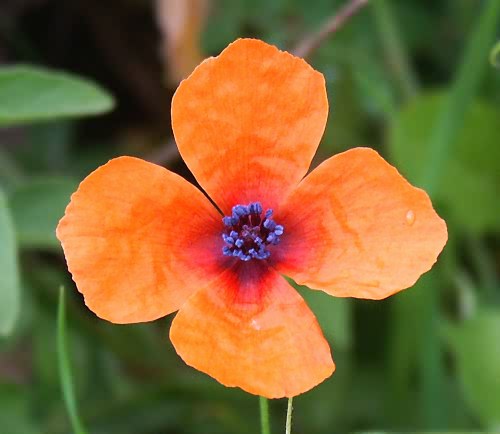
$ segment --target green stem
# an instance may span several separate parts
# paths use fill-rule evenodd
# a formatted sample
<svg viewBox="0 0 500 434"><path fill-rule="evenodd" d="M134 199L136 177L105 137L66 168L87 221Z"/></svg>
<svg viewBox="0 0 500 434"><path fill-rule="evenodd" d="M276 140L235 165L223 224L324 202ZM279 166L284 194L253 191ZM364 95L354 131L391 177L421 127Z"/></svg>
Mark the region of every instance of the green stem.
<svg viewBox="0 0 500 434"><path fill-rule="evenodd" d="M270 434L269 408L268 400L267 399L263 397L259 397L260 408L261 424L261 434Z"/></svg>
<svg viewBox="0 0 500 434"><path fill-rule="evenodd" d="M412 70L408 56L402 41L390 3L386 0L376 0L372 2L372 9L378 33L391 71L400 88L405 99L409 99L416 95L418 88L417 80Z"/></svg>
<svg viewBox="0 0 500 434"><path fill-rule="evenodd" d="M79 416L73 386L72 377L66 342L66 321L65 298L64 287L60 286L57 322L57 350L59 374L62 388L64 402L69 416L74 434L86 434L87 432L84 428Z"/></svg>
<svg viewBox="0 0 500 434"><path fill-rule="evenodd" d="M291 434L292 421L293 403L293 399L291 396L288 400L287 412L286 419L286 429L285 434Z"/></svg>

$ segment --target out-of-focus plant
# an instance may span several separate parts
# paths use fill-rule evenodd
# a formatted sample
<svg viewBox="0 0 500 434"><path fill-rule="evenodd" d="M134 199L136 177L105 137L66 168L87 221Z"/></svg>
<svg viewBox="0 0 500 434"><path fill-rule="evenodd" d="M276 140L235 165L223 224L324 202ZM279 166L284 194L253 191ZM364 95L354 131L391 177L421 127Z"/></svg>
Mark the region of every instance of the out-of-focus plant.
<svg viewBox="0 0 500 434"><path fill-rule="evenodd" d="M4 191L0 190L0 231L2 238L0 260L0 304L2 311L0 315L0 333L5 335L12 332L19 309L20 299L20 280L17 262L18 248L56 247L54 227L76 182L63 178L50 180L46 178L37 180L30 177L6 187L0 186ZM113 108L114 102L110 94L92 82L70 74L28 65L0 66L0 128L10 127L106 113ZM17 170L11 167L12 161L5 150L0 150L0 167L6 167L7 172Z"/></svg>
<svg viewBox="0 0 500 434"><path fill-rule="evenodd" d="M20 65L22 66L0 66L0 127L54 120L58 119L101 114L107 112L113 108L113 100L109 94L101 88L87 80L66 73L52 71L39 67Z"/></svg>
<svg viewBox="0 0 500 434"><path fill-rule="evenodd" d="M498 51L498 11L492 1L371 0L365 9L332 37L326 38L307 60L325 75L330 104L329 123L313 166L337 152L361 145L374 146L416 184L424 185L422 172L439 170L433 196L439 212L448 222L450 241L436 269L416 287L379 304L335 298L299 288L332 345L338 370L329 382L296 399L295 432L318 434L367 431L377 426L380 432L419 432L425 428L440 432L499 431L495 410L500 394L495 332L500 308L498 200L499 161L495 127L500 99L500 77L493 58ZM0 207L0 259L0 287L0 328L7 332L0 341L0 431L15 434L67 433L70 427L61 396L54 343L58 286L63 282L67 288L67 336L81 416L92 433L129 434L164 432L254 434L257 424L258 405L236 390L229 391L179 364L165 334L170 318L151 325L111 327L88 314L68 277L53 229L76 185L92 169L121 153L150 158L189 178L177 152L164 152L176 148L168 133L170 98L176 86L165 79L165 72L191 58L194 50L177 48L165 56L165 44L152 3L133 0L98 0L0 2L0 60L53 65L91 76L113 89L121 104L111 116L82 121L67 114L47 122L17 120L13 128L0 129L0 183L5 199ZM198 24L179 29L188 45L200 35L195 52L215 56L231 41L242 36L259 38L288 50L319 29L346 4L346 0L212 0L208 11L191 10ZM450 130L454 137L431 165L432 137L450 106L463 117ZM480 78L467 81L467 103L451 102L461 63ZM285 403L270 401L272 426L282 426ZM490 34L482 43L464 51L479 33ZM1 96L0 114L4 115L5 99ZM168 22L175 16L164 9Z"/></svg>

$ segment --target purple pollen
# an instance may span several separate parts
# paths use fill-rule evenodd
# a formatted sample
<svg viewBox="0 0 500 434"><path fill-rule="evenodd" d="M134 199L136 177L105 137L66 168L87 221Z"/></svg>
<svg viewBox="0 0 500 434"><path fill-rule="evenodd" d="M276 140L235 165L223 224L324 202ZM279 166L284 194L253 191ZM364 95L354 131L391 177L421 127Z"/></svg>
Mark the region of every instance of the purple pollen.
<svg viewBox="0 0 500 434"><path fill-rule="evenodd" d="M222 235L225 244L222 250L223 255L227 256L236 257L244 261L248 261L252 259L268 259L271 253L267 247L270 245L277 245L280 241L280 237L284 232L284 227L271 219L273 213L273 209L268 209L262 217L263 210L262 206L259 202L255 202L248 205L235 205L232 209L232 215L223 217L223 221L225 229Z"/></svg>

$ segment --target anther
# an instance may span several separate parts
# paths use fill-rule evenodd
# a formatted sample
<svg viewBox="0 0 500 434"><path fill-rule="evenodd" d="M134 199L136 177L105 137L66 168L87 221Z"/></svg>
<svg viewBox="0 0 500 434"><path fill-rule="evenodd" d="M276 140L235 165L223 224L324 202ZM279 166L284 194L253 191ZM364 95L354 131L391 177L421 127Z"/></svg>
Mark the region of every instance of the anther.
<svg viewBox="0 0 500 434"><path fill-rule="evenodd" d="M271 254L267 247L270 245L277 245L280 241L280 237L284 232L284 227L276 223L271 217L273 213L273 209L268 209L262 217L263 210L262 206L258 201L247 205L238 204L233 207L231 216L225 216L222 220L226 228L222 235L223 240L226 244L222 249L222 253L226 256L238 258L243 261L248 261L252 259L267 259Z"/></svg>

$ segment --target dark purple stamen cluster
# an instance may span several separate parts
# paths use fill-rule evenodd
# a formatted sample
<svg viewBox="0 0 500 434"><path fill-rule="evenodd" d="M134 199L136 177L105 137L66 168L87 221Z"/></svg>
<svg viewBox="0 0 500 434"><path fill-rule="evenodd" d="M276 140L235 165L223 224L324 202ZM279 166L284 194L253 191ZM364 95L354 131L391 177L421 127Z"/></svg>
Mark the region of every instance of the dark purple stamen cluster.
<svg viewBox="0 0 500 434"><path fill-rule="evenodd" d="M278 244L284 231L283 226L275 223L271 218L274 210L268 209L262 218L263 207L258 201L247 205L237 205L232 208L232 215L223 217L223 222L226 227L222 237L226 244L222 250L224 255L229 256L236 257L244 261L248 261L252 259L268 259L271 253L266 246Z"/></svg>

